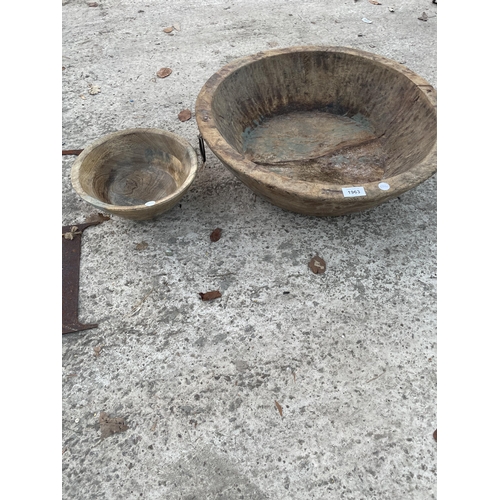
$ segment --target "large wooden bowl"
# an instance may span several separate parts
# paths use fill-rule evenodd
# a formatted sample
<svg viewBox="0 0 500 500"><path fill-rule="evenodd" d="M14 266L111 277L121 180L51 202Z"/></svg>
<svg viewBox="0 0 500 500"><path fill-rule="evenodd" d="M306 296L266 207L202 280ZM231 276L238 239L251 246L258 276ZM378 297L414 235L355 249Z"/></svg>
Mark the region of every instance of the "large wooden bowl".
<svg viewBox="0 0 500 500"><path fill-rule="evenodd" d="M71 179L74 190L86 201L97 208L124 218L138 220L150 219L167 211L179 201L192 184L198 168L198 159L195 151L187 141L177 135L163 130L151 128L130 129L109 134L97 140L84 149L72 166Z"/></svg>
<svg viewBox="0 0 500 500"><path fill-rule="evenodd" d="M303 46L268 51L236 60L221 69L208 80L200 92L196 104L196 119L201 135L215 155L248 187L275 205L299 213L322 216L340 215L365 210L393 198L425 181L436 172L436 141L437 137L436 92L428 82L397 62L369 53L349 48Z"/></svg>

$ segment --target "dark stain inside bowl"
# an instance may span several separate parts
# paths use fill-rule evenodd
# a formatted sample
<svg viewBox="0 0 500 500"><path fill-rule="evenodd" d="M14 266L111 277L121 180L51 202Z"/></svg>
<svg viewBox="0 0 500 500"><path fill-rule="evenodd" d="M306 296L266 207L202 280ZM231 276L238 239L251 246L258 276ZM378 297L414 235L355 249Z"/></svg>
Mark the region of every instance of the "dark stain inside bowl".
<svg viewBox="0 0 500 500"><path fill-rule="evenodd" d="M266 167L269 171L291 179L318 182L332 182L342 184L353 182L372 182L382 179L385 171L385 155L381 142L369 120L359 113L351 116L347 113L340 115L323 110L293 111L263 119L253 128L249 127L244 131L242 139L243 151L246 157L253 162Z"/></svg>

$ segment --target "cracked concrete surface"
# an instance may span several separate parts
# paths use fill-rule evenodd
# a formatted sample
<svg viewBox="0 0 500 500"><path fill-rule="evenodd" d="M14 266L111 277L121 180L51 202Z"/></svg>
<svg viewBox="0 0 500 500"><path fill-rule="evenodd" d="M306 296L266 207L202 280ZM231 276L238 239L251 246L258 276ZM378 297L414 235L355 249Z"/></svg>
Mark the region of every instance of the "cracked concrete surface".
<svg viewBox="0 0 500 500"><path fill-rule="evenodd" d="M207 162L178 206L155 220L136 222L115 218L85 230L82 240L79 319L83 323L99 323L98 328L62 336L62 459L63 499L406 499L425 500L436 497L436 366L436 176L387 204L359 214L335 218L313 218L284 211L254 196L207 150ZM196 120L180 122L176 116L184 108L192 109L205 80L232 59L271 48L306 44L347 46L370 51L403 63L436 86L436 6L429 1L392 1L376 7L367 1L260 1L197 0L149 1L101 0L95 8L80 0L63 2L62 149L80 149L106 133L131 127L158 127L179 134L197 148ZM62 225L77 224L96 211L73 192L68 175L75 157L62 157ZM99 412L124 419L129 429L101 440ZM307 264L316 253L327 262L326 274L314 275ZM222 298L207 302L201 301L198 293L220 289ZM154 77L162 66L174 70L165 80ZM222 228L222 238L213 244L209 234L217 227ZM175 23L181 26L169 35L162 30ZM88 93L92 85L100 87L99 94ZM424 10L429 21L417 20Z"/></svg>

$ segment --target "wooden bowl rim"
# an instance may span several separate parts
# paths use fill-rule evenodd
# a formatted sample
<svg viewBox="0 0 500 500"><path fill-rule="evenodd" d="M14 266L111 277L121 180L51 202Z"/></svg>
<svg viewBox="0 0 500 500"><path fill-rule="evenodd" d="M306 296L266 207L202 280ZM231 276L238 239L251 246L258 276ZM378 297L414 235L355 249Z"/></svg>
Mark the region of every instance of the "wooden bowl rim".
<svg viewBox="0 0 500 500"><path fill-rule="evenodd" d="M95 140L86 147L77 158L71 169L71 181L74 189L80 197L89 203L95 206L116 214L122 213L126 215L129 212L137 213L139 211L160 213L162 206L167 205L168 208L169 203L187 190L194 180L198 169L198 157L195 150L187 140L177 134L164 130L156 128L133 128L121 130L107 134ZM125 206L106 203L88 194L83 188L79 180L81 166L88 155L97 147L115 138L133 134L134 133L148 133L162 135L174 139L182 145L188 152L190 159L190 171L188 176L181 186L173 193L157 201L152 206L140 205L135 205Z"/></svg>
<svg viewBox="0 0 500 500"><path fill-rule="evenodd" d="M249 160L237 151L227 142L218 129L213 119L212 108L212 100L220 84L230 75L242 67L266 58L297 52L324 52L348 54L368 60L398 73L410 80L421 91L421 95L433 108L437 118L437 94L435 89L423 78L405 66L395 61L373 53L342 46L295 46L291 47L274 49L235 59L220 69L207 80L198 95L195 107L195 115L200 133L214 154L224 163L243 177L249 177L267 186L280 186L280 189L306 200L318 200L349 203L355 198L344 198L342 188L354 187L354 184L341 184L287 179ZM365 188L366 198L370 203L394 197L416 186L433 175L437 169L437 140L426 156L410 170L372 182L358 183ZM378 186L382 181L391 185L389 190L383 191ZM323 196L318 196L318 188L322 190Z"/></svg>

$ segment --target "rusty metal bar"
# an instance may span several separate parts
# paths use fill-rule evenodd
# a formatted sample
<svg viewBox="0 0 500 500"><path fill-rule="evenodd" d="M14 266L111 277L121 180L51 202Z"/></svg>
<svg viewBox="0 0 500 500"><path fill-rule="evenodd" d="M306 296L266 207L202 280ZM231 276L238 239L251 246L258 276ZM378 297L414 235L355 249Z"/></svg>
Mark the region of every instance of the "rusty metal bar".
<svg viewBox="0 0 500 500"><path fill-rule="evenodd" d="M81 237L83 232L87 227L99 224L103 221L97 221L82 224L62 227L62 296L62 334L70 333L93 328L97 328L98 324L81 324L78 320L78 306L79 284L81 245Z"/></svg>
<svg viewBox="0 0 500 500"><path fill-rule="evenodd" d="M83 150L84 149L76 149L74 150L62 150L62 155L74 155L78 156Z"/></svg>

